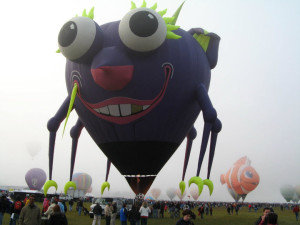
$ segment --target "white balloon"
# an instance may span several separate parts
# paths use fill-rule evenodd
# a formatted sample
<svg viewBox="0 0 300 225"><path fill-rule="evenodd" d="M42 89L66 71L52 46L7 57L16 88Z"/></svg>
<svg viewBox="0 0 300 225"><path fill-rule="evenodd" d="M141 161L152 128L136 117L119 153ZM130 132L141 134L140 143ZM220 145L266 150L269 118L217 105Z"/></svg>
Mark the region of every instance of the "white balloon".
<svg viewBox="0 0 300 225"><path fill-rule="evenodd" d="M183 194L181 194L181 190L179 188L177 189L176 190L176 194L178 198L182 201L182 200L186 195L186 189Z"/></svg>
<svg viewBox="0 0 300 225"><path fill-rule="evenodd" d="M157 188L152 188L151 191L151 193L154 199L157 200L161 193L161 189Z"/></svg>
<svg viewBox="0 0 300 225"><path fill-rule="evenodd" d="M31 141L33 142L28 142L26 145L28 153L29 153L32 158L32 159L40 152L41 148L41 144L39 142Z"/></svg>
<svg viewBox="0 0 300 225"><path fill-rule="evenodd" d="M172 202L173 199L176 195L176 189L174 188L168 188L166 192L168 197L169 197Z"/></svg>

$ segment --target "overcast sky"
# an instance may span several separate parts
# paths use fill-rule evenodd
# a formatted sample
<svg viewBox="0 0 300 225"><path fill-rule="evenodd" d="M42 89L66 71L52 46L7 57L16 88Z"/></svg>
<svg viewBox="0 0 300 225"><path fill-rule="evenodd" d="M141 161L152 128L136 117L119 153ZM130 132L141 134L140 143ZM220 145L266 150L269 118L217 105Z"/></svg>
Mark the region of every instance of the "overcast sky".
<svg viewBox="0 0 300 225"><path fill-rule="evenodd" d="M300 185L300 140L299 136L300 118L300 75L299 71L300 49L300 0L231 0L227 1L215 0L187 0L176 23L184 30L200 27L217 34L221 37L218 64L212 72L212 78L209 93L212 102L223 125L223 129L219 136L211 176L215 186L214 194L210 197L206 187L198 200L209 201L233 201L226 188L220 181L220 175L228 170L234 162L243 156L248 156L260 176L260 183L256 189L247 196L246 201L258 201L285 202L278 189L285 184ZM65 59L62 55L54 52L58 49L57 39L58 33L63 24L77 14L81 14L82 10L95 6L95 20L99 25L112 21L120 20L129 10L131 6L130 1L122 0L103 1L99 0L66 0L60 1L17 0L0 2L1 45L1 84L0 94L1 98L0 117L0 185L25 185L25 174L31 168L37 167L45 170L48 176L48 137L47 122L56 112L67 95L64 73ZM93 177L93 194L100 197L100 187L105 178L106 158L84 129L79 142L74 172L86 172ZM61 126L58 132L55 152L53 178L59 184L58 192L62 191L65 183L69 177L71 142L69 131L78 118L75 111L71 115L63 139ZM162 197L168 187L177 187L181 179L186 140L160 171L151 188L162 188ZM195 124L199 134L194 143L185 181L196 174L203 123L201 114ZM109 178L111 193L132 193L126 181L113 165ZM172 16L183 0L162 0L158 2L158 10L168 9L166 16ZM206 154L200 176L206 178L208 155ZM32 157L28 151L32 145L38 146L38 153ZM152 6L156 1L148 0L148 6ZM142 4L141 0L135 1L138 6Z"/></svg>

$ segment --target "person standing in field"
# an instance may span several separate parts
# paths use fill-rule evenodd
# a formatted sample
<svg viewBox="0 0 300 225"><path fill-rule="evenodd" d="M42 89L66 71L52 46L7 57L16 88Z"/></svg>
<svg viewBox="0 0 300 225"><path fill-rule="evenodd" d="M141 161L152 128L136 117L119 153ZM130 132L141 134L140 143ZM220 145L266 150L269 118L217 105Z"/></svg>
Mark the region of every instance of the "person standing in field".
<svg viewBox="0 0 300 225"><path fill-rule="evenodd" d="M112 213L112 209L111 202L107 202L109 203L105 206L104 212L105 210L105 215L106 225L110 225L111 217Z"/></svg>
<svg viewBox="0 0 300 225"><path fill-rule="evenodd" d="M41 223L41 217L40 208L35 205L34 202L35 199L33 195L32 194L29 198L29 204L22 208L19 218L19 225L40 225Z"/></svg>
<svg viewBox="0 0 300 225"><path fill-rule="evenodd" d="M147 225L147 221L150 213L151 213L151 209L148 206L147 202L145 201L144 201L139 211L141 215L140 218L141 216L141 225Z"/></svg>
<svg viewBox="0 0 300 225"><path fill-rule="evenodd" d="M297 222L299 219L299 206L297 205L295 205L293 209L293 213L295 213L296 219Z"/></svg>

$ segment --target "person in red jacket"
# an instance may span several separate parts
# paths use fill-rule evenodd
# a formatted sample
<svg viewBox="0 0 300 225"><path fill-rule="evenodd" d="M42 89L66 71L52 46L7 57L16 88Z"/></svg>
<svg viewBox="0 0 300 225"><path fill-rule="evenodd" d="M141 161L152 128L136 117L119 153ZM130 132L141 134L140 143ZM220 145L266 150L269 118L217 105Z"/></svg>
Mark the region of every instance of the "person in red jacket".
<svg viewBox="0 0 300 225"><path fill-rule="evenodd" d="M299 206L297 205L295 205L293 209L293 213L295 213L296 219L298 222L299 218Z"/></svg>

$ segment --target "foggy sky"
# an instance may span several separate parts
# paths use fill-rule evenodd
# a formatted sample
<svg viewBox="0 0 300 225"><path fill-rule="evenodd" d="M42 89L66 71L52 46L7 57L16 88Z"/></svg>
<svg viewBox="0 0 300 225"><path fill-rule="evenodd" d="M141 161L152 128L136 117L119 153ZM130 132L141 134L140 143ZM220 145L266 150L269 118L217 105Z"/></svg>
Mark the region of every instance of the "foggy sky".
<svg viewBox="0 0 300 225"><path fill-rule="evenodd" d="M248 156L260 176L260 183L256 189L247 196L246 201L256 201L285 202L279 191L283 184L300 185L300 141L299 137L300 115L299 67L300 51L299 37L300 17L300 2L296 0L281 1L277 0L257 1L187 0L176 23L185 31L198 26L221 36L218 65L212 71L212 77L209 95L223 125L218 141L210 178L215 184L214 194L210 197L205 187L199 201L233 201L226 188L220 181L220 175L227 172L234 162L244 156ZM0 185L25 185L25 173L31 168L39 167L45 170L48 176L48 138L47 121L55 114L67 95L64 77L65 60L63 56L54 52L58 49L57 36L62 25L85 8L88 10L95 5L95 21L100 24L121 19L130 9L130 1L118 0L102 1L56 0L45 2L34 0L1 1L0 6L2 10L0 15L1 27L1 84L0 94L1 98L0 117ZM79 141L74 172L86 172L93 177L93 194L100 197L100 187L105 178L106 158L84 129ZM57 181L60 193L69 177L71 142L69 131L78 118L74 110L70 117L63 138L61 126L57 133L53 172L53 179ZM151 188L161 188L164 194L168 187L177 187L181 179L186 140L182 144L161 170ZM196 174L203 124L202 114L200 114L195 125L198 135L194 142L185 181ZM112 193L132 193L127 183L113 165L109 177ZM178 0L158 0L158 10L168 9L166 16L171 16L182 2ZM199 177L206 178L208 154L206 154ZM33 158L27 151L33 143L40 149ZM152 6L156 1L150 0L147 6ZM143 1L135 1L139 7Z"/></svg>

